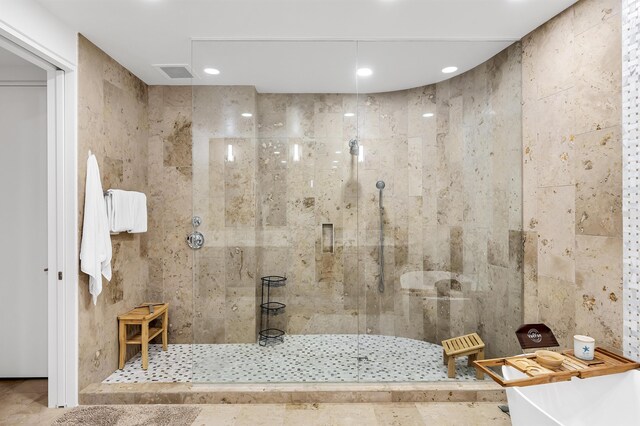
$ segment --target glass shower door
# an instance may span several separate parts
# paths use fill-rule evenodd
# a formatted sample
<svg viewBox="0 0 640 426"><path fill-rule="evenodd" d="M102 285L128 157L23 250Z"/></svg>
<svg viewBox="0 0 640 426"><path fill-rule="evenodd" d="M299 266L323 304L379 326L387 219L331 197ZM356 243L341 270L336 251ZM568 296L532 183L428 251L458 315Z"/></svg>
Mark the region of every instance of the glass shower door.
<svg viewBox="0 0 640 426"><path fill-rule="evenodd" d="M204 234L204 247L193 251L193 383L357 382L357 349L359 289L358 270L358 160L349 153L348 141L357 137L357 110L355 77L356 51L353 42L197 41L192 42L192 68L197 77L192 88L193 214L203 221L197 230ZM283 338L272 338L274 329L285 331ZM205 74L201 71L214 66L220 74Z"/></svg>
<svg viewBox="0 0 640 426"><path fill-rule="evenodd" d="M358 42L358 65L373 69L373 76L359 78L359 130L361 155L358 172L361 191L358 204L360 280L362 292L359 381L434 381L449 379L442 358L442 340L474 332L483 337L488 354L516 353L517 343L513 333L522 321L522 274L521 157L521 72L520 49L516 46L507 48L491 59L466 72L449 79L439 71L448 64L434 63L434 57L446 57L439 42L414 41ZM459 363L456 374L457 379L475 380L475 370ZM474 51L473 42L461 42L452 48ZM444 80L434 84L420 86L425 78ZM488 46L498 51L507 45Z"/></svg>

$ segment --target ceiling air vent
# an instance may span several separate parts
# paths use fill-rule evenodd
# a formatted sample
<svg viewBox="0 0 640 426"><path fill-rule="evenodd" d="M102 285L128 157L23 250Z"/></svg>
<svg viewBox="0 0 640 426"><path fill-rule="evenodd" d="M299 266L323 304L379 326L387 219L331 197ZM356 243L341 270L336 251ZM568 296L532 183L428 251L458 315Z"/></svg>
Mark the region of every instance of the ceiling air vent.
<svg viewBox="0 0 640 426"><path fill-rule="evenodd" d="M173 65L153 65L156 67L166 76L171 79L188 79L193 78L193 76L188 66L188 65L177 64Z"/></svg>

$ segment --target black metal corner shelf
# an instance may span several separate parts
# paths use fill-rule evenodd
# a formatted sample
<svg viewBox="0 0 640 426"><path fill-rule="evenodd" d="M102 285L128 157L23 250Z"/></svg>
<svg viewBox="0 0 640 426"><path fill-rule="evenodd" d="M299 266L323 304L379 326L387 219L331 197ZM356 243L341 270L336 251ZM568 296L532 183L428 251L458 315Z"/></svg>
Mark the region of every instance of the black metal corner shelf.
<svg viewBox="0 0 640 426"><path fill-rule="evenodd" d="M285 312L286 304L279 302L271 301L271 288L281 287L286 284L287 278L280 276L266 276L261 278L262 285L261 300L260 308L261 308L260 328L258 342L260 346L266 346L270 344L282 343L284 340L285 331L274 327L270 327L270 317L279 315Z"/></svg>
<svg viewBox="0 0 640 426"><path fill-rule="evenodd" d="M287 280L287 278L286 277L278 276L266 276L261 278L263 286L268 285L266 286L273 287L280 287L285 285Z"/></svg>
<svg viewBox="0 0 640 426"><path fill-rule="evenodd" d="M260 305L262 309L262 312L266 314L277 315L284 313L286 305L282 303L278 302L268 302Z"/></svg>
<svg viewBox="0 0 640 426"><path fill-rule="evenodd" d="M266 329L259 332L260 340L260 346L266 346L273 343L284 342L284 336L285 332L279 329L272 328Z"/></svg>

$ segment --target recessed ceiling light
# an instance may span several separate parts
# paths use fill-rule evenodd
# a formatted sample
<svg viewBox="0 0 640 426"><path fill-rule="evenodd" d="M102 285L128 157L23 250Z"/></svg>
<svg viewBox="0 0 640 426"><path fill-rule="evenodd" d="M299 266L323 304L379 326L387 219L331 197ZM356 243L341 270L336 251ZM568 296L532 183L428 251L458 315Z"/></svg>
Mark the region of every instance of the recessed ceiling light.
<svg viewBox="0 0 640 426"><path fill-rule="evenodd" d="M334 160L333 163L338 163L338 161L336 160Z"/></svg>
<svg viewBox="0 0 640 426"><path fill-rule="evenodd" d="M278 151L274 151L274 154L278 155L281 153Z"/></svg>
<svg viewBox="0 0 640 426"><path fill-rule="evenodd" d="M341 151L335 151L336 154L340 154L343 152Z"/></svg>
<svg viewBox="0 0 640 426"><path fill-rule="evenodd" d="M247 118L252 117L252 113L249 113L248 112L240 114L243 116L241 117L245 117Z"/></svg>
<svg viewBox="0 0 640 426"><path fill-rule="evenodd" d="M349 112L348 112L344 114L344 117L354 117L355 115L355 113Z"/></svg>
<svg viewBox="0 0 640 426"><path fill-rule="evenodd" d="M457 67L453 66L449 66L442 69L442 72L447 74L450 73L456 72L458 69Z"/></svg>
<svg viewBox="0 0 640 426"><path fill-rule="evenodd" d="M286 160L282 160L281 162L282 164L286 164L288 162Z"/></svg>
<svg viewBox="0 0 640 426"><path fill-rule="evenodd" d="M357 75L363 77L367 77L372 75L373 73L373 71L369 68L359 68L357 71Z"/></svg>
<svg viewBox="0 0 640 426"><path fill-rule="evenodd" d="M427 118L432 117L435 115L432 113L425 113L421 116Z"/></svg>
<svg viewBox="0 0 640 426"><path fill-rule="evenodd" d="M218 69L212 68L205 68L203 71L207 74L212 75L216 75L220 74L220 71Z"/></svg>

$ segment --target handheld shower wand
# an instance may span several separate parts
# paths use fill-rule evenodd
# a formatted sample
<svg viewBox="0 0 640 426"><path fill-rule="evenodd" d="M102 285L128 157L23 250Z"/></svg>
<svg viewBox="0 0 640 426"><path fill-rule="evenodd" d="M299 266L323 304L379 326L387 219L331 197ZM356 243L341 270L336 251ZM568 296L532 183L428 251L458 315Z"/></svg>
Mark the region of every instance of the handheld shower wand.
<svg viewBox="0 0 640 426"><path fill-rule="evenodd" d="M351 139L349 142L349 146L350 154L353 156L358 156L359 152L359 143L357 139Z"/></svg>

